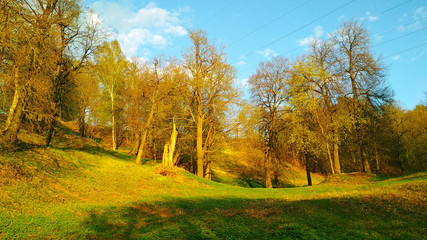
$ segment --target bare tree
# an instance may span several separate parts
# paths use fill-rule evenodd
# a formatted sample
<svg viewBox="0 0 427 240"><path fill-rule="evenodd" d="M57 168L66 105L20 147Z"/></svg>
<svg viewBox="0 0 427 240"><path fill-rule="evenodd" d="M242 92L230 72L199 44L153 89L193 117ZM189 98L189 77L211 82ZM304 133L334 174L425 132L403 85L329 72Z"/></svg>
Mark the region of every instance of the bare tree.
<svg viewBox="0 0 427 240"><path fill-rule="evenodd" d="M288 81L290 77L290 64L288 60L282 57L276 57L269 61L260 63L259 67L254 75L250 76L249 81L251 88L252 97L262 113L261 124L263 137L265 144L265 157L264 166L266 186L267 188L271 188L270 163L271 163L277 141L277 137L281 127L280 128L281 115L283 114L288 97L287 93L288 85Z"/></svg>

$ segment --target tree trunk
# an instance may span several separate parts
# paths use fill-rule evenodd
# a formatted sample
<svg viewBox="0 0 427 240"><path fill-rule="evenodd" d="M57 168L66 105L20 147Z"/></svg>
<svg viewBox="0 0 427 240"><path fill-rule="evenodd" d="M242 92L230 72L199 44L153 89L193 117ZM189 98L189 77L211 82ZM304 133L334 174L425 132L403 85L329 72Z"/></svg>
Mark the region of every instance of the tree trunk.
<svg viewBox="0 0 427 240"><path fill-rule="evenodd" d="M197 175L202 178L204 177L203 166L204 168L204 160L203 141L203 121L202 116L198 115L197 130L196 146L197 154Z"/></svg>
<svg viewBox="0 0 427 240"><path fill-rule="evenodd" d="M168 166L168 162L169 150L169 142L167 142L164 147L164 149L162 157L162 166Z"/></svg>
<svg viewBox="0 0 427 240"><path fill-rule="evenodd" d="M363 144L361 145L360 146L360 151L362 164L363 170L363 172L367 173L371 173L371 171L369 163L367 158L365 157L364 148Z"/></svg>
<svg viewBox="0 0 427 240"><path fill-rule="evenodd" d="M270 166L269 168L271 158L270 153L271 152L268 152L266 158L265 157L265 162L264 167L265 167L264 171L265 169L265 174L266 188L272 188L272 185L270 173Z"/></svg>
<svg viewBox="0 0 427 240"><path fill-rule="evenodd" d="M328 157L330 164L331 169L331 173L334 175L335 173L334 166L331 154L330 146L327 139L326 140L326 144Z"/></svg>
<svg viewBox="0 0 427 240"><path fill-rule="evenodd" d="M274 179L276 186L276 188L282 188L281 181L280 183L279 177L279 173L276 171L274 171Z"/></svg>
<svg viewBox="0 0 427 240"><path fill-rule="evenodd" d="M141 143L140 143L138 152L136 160L136 164L139 165L141 164L141 160L144 148L147 135L149 126L150 126L151 121L154 114L155 109L154 96L153 99L149 115L145 124L143 127L143 130L141 138Z"/></svg>
<svg viewBox="0 0 427 240"><path fill-rule="evenodd" d="M162 161L162 165L165 166L172 166L174 165L173 156L174 158L174 153L176 142L177 137L178 133L176 130L175 120L173 123L173 127L170 139L165 145L164 150Z"/></svg>
<svg viewBox="0 0 427 240"><path fill-rule="evenodd" d="M12 144L12 145L16 144L17 140L17 136L19 131L22 117L23 107L23 101L20 94L19 90L16 85L15 87L15 91L13 101L6 120L5 125L1 133L2 137L2 141L7 144Z"/></svg>
<svg viewBox="0 0 427 240"><path fill-rule="evenodd" d="M376 142L375 144L374 142L375 157L376 165L376 173L379 174L380 170L380 163L378 151Z"/></svg>
<svg viewBox="0 0 427 240"><path fill-rule="evenodd" d="M111 104L112 118L112 150L115 151L117 150L117 138L116 126L115 101L114 93L114 89L113 87L110 91Z"/></svg>
<svg viewBox="0 0 427 240"><path fill-rule="evenodd" d="M329 159L331 169L331 173L334 174L335 174L334 166L331 154L330 146L327 134L325 132L323 127L318 116L317 111L315 115L323 137L324 137L326 144L328 157Z"/></svg>
<svg viewBox="0 0 427 240"><path fill-rule="evenodd" d="M51 145L50 144L52 140L55 133L55 130L57 123L56 119L60 116L60 105L59 107L60 101L56 101L55 104L53 111L54 111L52 117L51 121L49 122L49 126L46 138L46 142L45 146L47 147Z"/></svg>
<svg viewBox="0 0 427 240"><path fill-rule="evenodd" d="M206 162L206 171L204 177L206 179L211 180L212 176L211 169L211 162L209 156L206 158L208 158Z"/></svg>
<svg viewBox="0 0 427 240"><path fill-rule="evenodd" d="M47 133L46 142L46 147L50 146L50 144L53 138L53 136L55 132L56 122L55 117L56 119L56 115L55 113L50 123L49 128Z"/></svg>
<svg viewBox="0 0 427 240"><path fill-rule="evenodd" d="M134 135L136 136L136 140L132 149L132 150L127 154L135 156L138 154L139 147L140 149L141 141L141 135L142 135L141 131L139 131Z"/></svg>
<svg viewBox="0 0 427 240"><path fill-rule="evenodd" d="M339 138L338 133L339 132L335 131L334 136L334 150L333 148L334 154L334 169L336 174L340 174L341 173L341 169L339 155Z"/></svg>
<svg viewBox="0 0 427 240"><path fill-rule="evenodd" d="M80 113L80 115L78 119L79 127L79 133L81 137L85 137L86 130L85 129L85 109L83 109Z"/></svg>
<svg viewBox="0 0 427 240"><path fill-rule="evenodd" d="M309 159L308 154L305 154L306 168L307 182L308 180L308 186L312 186L312 181L310 172Z"/></svg>
<svg viewBox="0 0 427 240"><path fill-rule="evenodd" d="M136 160L136 164L139 165L143 162L141 162L143 152L146 139L146 138L148 131L148 127L146 128L144 128L141 138L141 142L139 148Z"/></svg>

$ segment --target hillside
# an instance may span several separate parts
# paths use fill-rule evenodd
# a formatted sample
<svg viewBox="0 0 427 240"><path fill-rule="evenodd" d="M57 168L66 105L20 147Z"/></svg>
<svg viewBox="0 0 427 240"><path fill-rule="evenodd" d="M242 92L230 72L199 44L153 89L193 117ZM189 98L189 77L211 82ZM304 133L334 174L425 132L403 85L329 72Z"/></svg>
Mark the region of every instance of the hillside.
<svg viewBox="0 0 427 240"><path fill-rule="evenodd" d="M201 179L179 168L163 168L147 158L142 166L135 166L133 158L122 152L113 152L105 149L101 144L89 139L83 139L65 128L56 135L52 147L46 148L39 145L41 136L23 131L19 138L24 142L20 148L12 151L2 150L0 157L0 238L88 239L392 239L423 239L427 234L427 203L427 172L395 178L384 178L359 174L345 174L328 178L316 186L278 189L243 188ZM234 167L216 169L232 179L232 173L225 171Z"/></svg>

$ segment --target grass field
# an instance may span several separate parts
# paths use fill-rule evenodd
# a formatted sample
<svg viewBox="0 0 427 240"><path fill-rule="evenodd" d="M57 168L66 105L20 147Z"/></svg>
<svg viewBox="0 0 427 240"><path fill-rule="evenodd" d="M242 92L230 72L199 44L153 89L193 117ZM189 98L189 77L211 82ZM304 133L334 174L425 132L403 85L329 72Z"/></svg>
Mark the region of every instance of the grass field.
<svg viewBox="0 0 427 240"><path fill-rule="evenodd" d="M3 151L0 156L0 238L41 239L254 239L426 239L427 233L427 172L394 178L357 174L347 174L332 177L312 187L297 187L280 189L244 188L201 179L179 168L164 168L147 159L142 166L135 166L133 158L121 152L108 151L97 143L64 133L49 149L28 141L18 150L11 152Z"/></svg>

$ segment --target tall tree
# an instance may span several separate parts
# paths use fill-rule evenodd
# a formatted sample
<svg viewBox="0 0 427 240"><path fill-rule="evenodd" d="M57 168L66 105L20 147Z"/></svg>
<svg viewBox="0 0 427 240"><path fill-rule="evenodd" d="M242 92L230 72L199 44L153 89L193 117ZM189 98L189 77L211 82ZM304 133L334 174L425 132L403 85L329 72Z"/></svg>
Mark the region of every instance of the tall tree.
<svg viewBox="0 0 427 240"><path fill-rule="evenodd" d="M209 127L207 120L209 113L216 113L211 110L220 105L225 105L232 102L235 97L235 91L233 86L233 82L235 74L233 67L227 63L226 55L222 49L218 49L214 44L209 42L205 32L198 29L198 31L190 31L189 36L193 46L185 51L183 55L184 65L190 75L188 87L189 92L186 96L187 108L196 126L197 173L197 176L204 177L204 173L205 155L208 147L213 138L213 128Z"/></svg>
<svg viewBox="0 0 427 240"><path fill-rule="evenodd" d="M290 63L286 58L280 57L276 57L269 61L260 63L259 67L254 75L250 76L249 80L252 95L257 107L259 107L262 113L261 123L263 136L265 140L265 157L264 166L266 186L267 188L271 188L270 164L277 144L277 137L281 127L280 121L284 112L286 103L288 99L287 91L288 89L288 81L290 78Z"/></svg>
<svg viewBox="0 0 427 240"><path fill-rule="evenodd" d="M96 73L102 85L103 91L107 94L110 107L112 135L112 149L117 151L117 123L119 116L118 108L120 108L122 92L124 88L124 82L126 78L126 74L128 63L124 54L123 53L117 40L110 42L106 42L100 47L98 49L95 57L97 70Z"/></svg>
<svg viewBox="0 0 427 240"><path fill-rule="evenodd" d="M343 26L336 31L333 36L333 40L336 45L337 51L337 62L342 80L345 84L343 95L351 97L342 99L348 99L350 108L351 129L351 133L353 137L353 141L358 147L363 171L369 173L371 170L368 160L365 155L366 141L366 134L364 134L365 121L363 112L366 107L373 107L380 102L387 99L390 95L384 85L384 71L380 59L375 58L370 46L370 40L368 31L357 21L344 22ZM361 104L364 100L368 104ZM349 88L349 92L345 91Z"/></svg>
<svg viewBox="0 0 427 240"><path fill-rule="evenodd" d="M315 101L320 106L313 110L313 115L318 125L324 140L331 168L332 174L341 173L339 154L339 128L340 126L338 112L338 98L340 97L341 85L340 77L335 70L335 56L333 43L329 41L322 41L317 39L312 42L310 54L298 60L294 66L295 72L295 76L293 79L293 85L303 85L305 90L310 92L313 96L307 101ZM332 151L329 143L332 143Z"/></svg>

